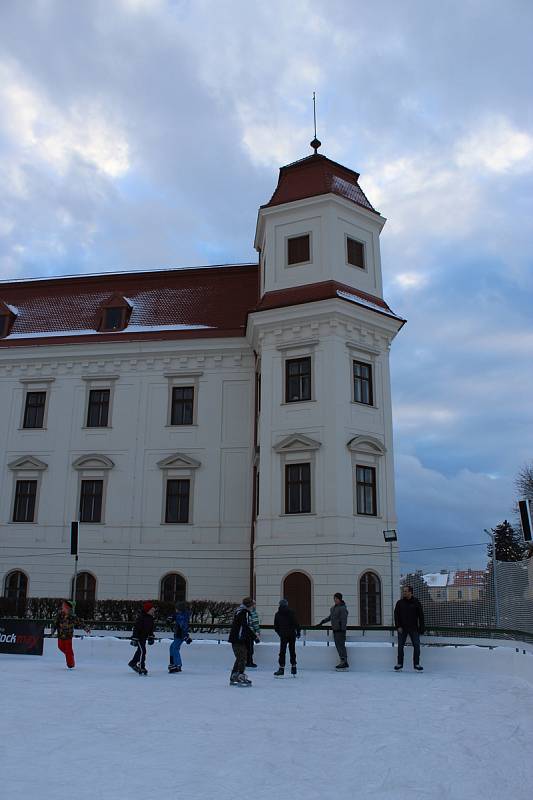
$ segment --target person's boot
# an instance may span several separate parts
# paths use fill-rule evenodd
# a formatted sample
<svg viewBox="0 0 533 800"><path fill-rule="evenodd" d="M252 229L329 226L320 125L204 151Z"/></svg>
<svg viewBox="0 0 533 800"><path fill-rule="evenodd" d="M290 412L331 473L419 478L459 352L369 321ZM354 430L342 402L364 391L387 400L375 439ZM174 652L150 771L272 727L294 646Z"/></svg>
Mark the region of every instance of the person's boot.
<svg viewBox="0 0 533 800"><path fill-rule="evenodd" d="M403 668L403 664L397 664L394 666L394 670L397 671L397 672L402 670Z"/></svg>
<svg viewBox="0 0 533 800"><path fill-rule="evenodd" d="M181 670L174 664L172 664L168 666L168 673L171 674L175 673Z"/></svg>
<svg viewBox="0 0 533 800"><path fill-rule="evenodd" d="M296 665L292 665L291 668L291 674L292 676L296 676L297 674L297 669Z"/></svg>
<svg viewBox="0 0 533 800"><path fill-rule="evenodd" d="M345 670L349 668L349 664L345 661L341 661L335 668L337 670Z"/></svg>
<svg viewBox="0 0 533 800"><path fill-rule="evenodd" d="M132 670L138 674L139 674L139 669L138 665L131 661L127 663L129 664L128 665Z"/></svg>
<svg viewBox="0 0 533 800"><path fill-rule="evenodd" d="M230 678L230 685L237 685L238 681L238 673L234 672L232 672Z"/></svg>
<svg viewBox="0 0 533 800"><path fill-rule="evenodd" d="M274 674L275 677L279 677L284 676L284 669L283 667L279 667L278 669Z"/></svg>
<svg viewBox="0 0 533 800"><path fill-rule="evenodd" d="M237 684L241 686L250 686L252 685L252 681L243 673L238 676L237 680Z"/></svg>
<svg viewBox="0 0 533 800"><path fill-rule="evenodd" d="M419 672L423 671L423 667L421 665L417 664L418 665L414 665L414 670L419 671Z"/></svg>

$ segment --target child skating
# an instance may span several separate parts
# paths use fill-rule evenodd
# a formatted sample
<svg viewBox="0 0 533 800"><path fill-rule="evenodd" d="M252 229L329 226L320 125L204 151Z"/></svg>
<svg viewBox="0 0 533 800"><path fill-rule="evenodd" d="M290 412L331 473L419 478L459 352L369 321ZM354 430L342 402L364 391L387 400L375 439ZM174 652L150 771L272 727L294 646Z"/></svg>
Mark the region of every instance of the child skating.
<svg viewBox="0 0 533 800"><path fill-rule="evenodd" d="M169 618L169 622L174 625L174 638L170 648L170 661L168 669L169 674L173 674L180 673L182 669L182 662L180 652L180 648L184 641L187 644L191 644L192 640L189 634L190 613L185 602L179 602L176 607L176 613Z"/></svg>
<svg viewBox="0 0 533 800"><path fill-rule="evenodd" d="M146 644L152 645L154 642L154 625L155 607L151 601L145 601L143 605L142 609L138 616L133 628L131 644L137 647L133 657L129 663L130 668L140 675L147 675L146 664Z"/></svg>
<svg viewBox="0 0 533 800"><path fill-rule="evenodd" d="M75 628L83 628L88 634L90 631L83 621L74 614L73 605L72 601L63 600L58 613L51 629L51 635L57 630L58 643L58 647L65 657L67 669L75 669L75 660L72 643Z"/></svg>

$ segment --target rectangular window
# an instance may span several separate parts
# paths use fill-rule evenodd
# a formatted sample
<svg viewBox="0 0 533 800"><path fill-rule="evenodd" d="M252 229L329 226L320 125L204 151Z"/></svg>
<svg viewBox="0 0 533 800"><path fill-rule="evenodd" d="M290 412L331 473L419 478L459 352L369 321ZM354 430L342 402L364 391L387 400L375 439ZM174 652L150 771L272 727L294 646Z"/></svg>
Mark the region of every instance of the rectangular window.
<svg viewBox="0 0 533 800"><path fill-rule="evenodd" d="M356 361L353 361L354 398L354 401L362 404L373 405L372 372L372 365Z"/></svg>
<svg viewBox="0 0 533 800"><path fill-rule="evenodd" d="M171 418L170 425L193 425L194 395L194 387L190 386L184 387L173 387L172 392Z"/></svg>
<svg viewBox="0 0 533 800"><path fill-rule="evenodd" d="M301 236L293 237L287 239L287 264L290 265L308 262L310 261L310 238L309 233Z"/></svg>
<svg viewBox="0 0 533 800"><path fill-rule="evenodd" d="M349 237L346 238L347 245L347 262L352 265L363 269L365 268L364 255L364 244Z"/></svg>
<svg viewBox="0 0 533 800"><path fill-rule="evenodd" d="M376 469L373 467L360 466L356 465L357 503L357 513L365 515L377 516L376 497Z"/></svg>
<svg viewBox="0 0 533 800"><path fill-rule="evenodd" d="M110 389L94 389L89 391L89 398L87 420L87 427L93 428L108 427L109 406L110 398Z"/></svg>
<svg viewBox="0 0 533 800"><path fill-rule="evenodd" d="M310 463L304 463L302 464L290 464L285 466L285 514L292 514L311 513L311 467Z"/></svg>
<svg viewBox="0 0 533 800"><path fill-rule="evenodd" d="M166 500L165 523L189 523L190 494L190 479L169 479L166 483Z"/></svg>
<svg viewBox="0 0 533 800"><path fill-rule="evenodd" d="M286 381L285 402L294 402L311 400L311 356L297 359L290 359L285 362L286 376Z"/></svg>
<svg viewBox="0 0 533 800"><path fill-rule="evenodd" d="M125 319L125 309L121 307L111 307L104 309L103 313L102 330L107 331L119 330L124 327Z"/></svg>
<svg viewBox="0 0 533 800"><path fill-rule="evenodd" d="M13 522L34 522L37 487L37 480L18 480L16 483L14 508L13 513Z"/></svg>
<svg viewBox="0 0 533 800"><path fill-rule="evenodd" d="M29 391L26 395L24 415L23 424L23 428L32 429L42 428L44 424L44 417L46 398L46 391Z"/></svg>
<svg viewBox="0 0 533 800"><path fill-rule="evenodd" d="M80 522L85 523L101 523L102 517L103 480L81 480L80 505Z"/></svg>

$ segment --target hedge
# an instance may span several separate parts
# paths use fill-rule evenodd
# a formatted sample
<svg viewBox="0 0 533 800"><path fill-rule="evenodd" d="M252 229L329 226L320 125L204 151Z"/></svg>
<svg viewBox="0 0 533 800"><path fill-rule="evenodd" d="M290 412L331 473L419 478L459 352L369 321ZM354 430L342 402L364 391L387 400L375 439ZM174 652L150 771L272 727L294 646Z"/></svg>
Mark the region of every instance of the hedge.
<svg viewBox="0 0 533 800"><path fill-rule="evenodd" d="M96 629L130 629L142 607L142 601L128 600L97 600L95 601L77 601L75 606L76 614ZM189 601L187 605L191 613L191 627L198 631L207 631L219 626L228 625L231 621L237 604L232 602L201 599ZM63 598L28 598L23 601L0 597L0 616L7 617L47 620L54 619ZM175 612L175 603L154 600L156 625L159 630L172 630L165 620Z"/></svg>

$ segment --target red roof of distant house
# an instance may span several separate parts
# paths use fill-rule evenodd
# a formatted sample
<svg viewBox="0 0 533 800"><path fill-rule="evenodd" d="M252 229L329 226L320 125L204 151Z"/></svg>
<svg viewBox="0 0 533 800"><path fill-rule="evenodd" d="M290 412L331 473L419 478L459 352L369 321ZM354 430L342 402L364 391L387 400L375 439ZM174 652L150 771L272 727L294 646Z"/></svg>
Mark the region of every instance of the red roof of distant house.
<svg viewBox="0 0 533 800"><path fill-rule="evenodd" d="M455 572L453 584L454 587L459 587L478 586L484 583L486 571L482 570L473 570L469 569L467 570L458 570Z"/></svg>
<svg viewBox="0 0 533 800"><path fill-rule="evenodd" d="M0 339L0 347L29 344L78 343L88 339L101 341L147 339L166 339L245 336L247 313L256 306L258 297L258 264L247 265L105 274L7 282L0 283L0 300L7 304L15 318L8 337ZM123 331L97 332L100 309L114 296L123 296L132 309L127 326Z"/></svg>
<svg viewBox="0 0 533 800"><path fill-rule="evenodd" d="M278 183L270 202L261 207L265 208L324 194L333 193L345 198L373 212L378 213L371 205L358 183L359 174L339 164L320 154L315 154L280 168Z"/></svg>

